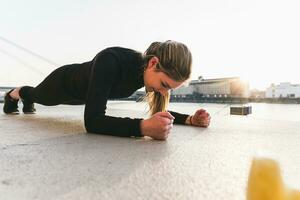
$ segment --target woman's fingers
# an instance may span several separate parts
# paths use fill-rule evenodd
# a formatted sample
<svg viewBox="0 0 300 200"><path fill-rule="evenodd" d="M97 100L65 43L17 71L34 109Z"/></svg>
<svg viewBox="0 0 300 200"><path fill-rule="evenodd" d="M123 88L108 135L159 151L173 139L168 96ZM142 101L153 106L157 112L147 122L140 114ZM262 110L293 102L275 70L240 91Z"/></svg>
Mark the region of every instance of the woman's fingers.
<svg viewBox="0 0 300 200"><path fill-rule="evenodd" d="M160 112L156 114L162 117L165 117L171 120L174 120L176 118L173 116L168 112Z"/></svg>
<svg viewBox="0 0 300 200"><path fill-rule="evenodd" d="M202 127L203 126L207 127L210 123L210 117L195 117L195 119L194 124Z"/></svg>
<svg viewBox="0 0 300 200"><path fill-rule="evenodd" d="M171 125L168 125L166 131L170 131L173 127L173 124L169 124Z"/></svg>
<svg viewBox="0 0 300 200"><path fill-rule="evenodd" d="M195 116L208 116L206 117L210 116L208 112L206 110L202 109L198 110L197 110L195 114Z"/></svg>
<svg viewBox="0 0 300 200"><path fill-rule="evenodd" d="M195 114L198 115L202 115L200 114L207 112L203 109L199 109L201 110L197 110Z"/></svg>

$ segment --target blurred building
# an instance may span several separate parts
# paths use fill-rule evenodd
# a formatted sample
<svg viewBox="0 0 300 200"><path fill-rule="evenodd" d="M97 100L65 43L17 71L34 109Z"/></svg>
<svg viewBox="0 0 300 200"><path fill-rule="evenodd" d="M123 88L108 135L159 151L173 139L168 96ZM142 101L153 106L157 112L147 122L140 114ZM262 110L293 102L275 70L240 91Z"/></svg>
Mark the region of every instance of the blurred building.
<svg viewBox="0 0 300 200"><path fill-rule="evenodd" d="M4 99L5 93L4 91L0 91L0 101L1 103Z"/></svg>
<svg viewBox="0 0 300 200"><path fill-rule="evenodd" d="M265 98L266 96L266 91L262 91L255 89L254 89L250 91L250 97L253 98Z"/></svg>
<svg viewBox="0 0 300 200"><path fill-rule="evenodd" d="M300 84L292 84L288 82L284 82L282 83L278 84L280 85L271 84L271 86L267 88L266 93L266 97L269 98L300 98Z"/></svg>
<svg viewBox="0 0 300 200"><path fill-rule="evenodd" d="M176 98L182 98L180 97L184 98L188 96L193 95L194 91L194 87L191 85L186 85L184 86L183 86L174 90L171 90L171 96L175 97Z"/></svg>
<svg viewBox="0 0 300 200"><path fill-rule="evenodd" d="M189 86L183 87L177 89L172 91L171 93L174 97L179 96L183 97L189 95L195 95L203 97L244 97L246 98L250 96L249 84L247 82L243 81L238 77L223 78L213 79L204 79L200 76L197 80L192 80L189 84Z"/></svg>

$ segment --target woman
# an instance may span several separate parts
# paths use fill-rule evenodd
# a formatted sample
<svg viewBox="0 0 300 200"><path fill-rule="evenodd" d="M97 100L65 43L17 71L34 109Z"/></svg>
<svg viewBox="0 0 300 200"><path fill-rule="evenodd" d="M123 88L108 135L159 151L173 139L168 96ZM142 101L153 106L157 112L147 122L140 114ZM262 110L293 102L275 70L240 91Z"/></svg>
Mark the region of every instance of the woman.
<svg viewBox="0 0 300 200"><path fill-rule="evenodd" d="M35 113L34 103L51 106L61 104L67 104L72 105L85 104L84 121L87 132L98 133L125 137L134 136L138 137L143 136L148 136L154 139L166 139L173 126L173 122L176 124L184 124L202 127L207 127L210 122L210 116L205 110L201 109L197 111L191 116L174 112L167 112L166 109L169 102L169 90L180 87L191 75L192 56L188 48L184 44L174 41L169 40L165 42L155 42L151 44L144 54L142 54L133 50L119 47L108 48L98 53L92 61L78 64L65 65L55 70L42 82L36 87L25 86L14 89L8 92L5 97L5 103L3 109L6 114L14 114L18 113L18 99L23 100L23 113ZM145 86L151 114L151 118L147 119L135 119L115 117L105 115L106 106L108 98L118 98L127 97L143 86Z"/></svg>

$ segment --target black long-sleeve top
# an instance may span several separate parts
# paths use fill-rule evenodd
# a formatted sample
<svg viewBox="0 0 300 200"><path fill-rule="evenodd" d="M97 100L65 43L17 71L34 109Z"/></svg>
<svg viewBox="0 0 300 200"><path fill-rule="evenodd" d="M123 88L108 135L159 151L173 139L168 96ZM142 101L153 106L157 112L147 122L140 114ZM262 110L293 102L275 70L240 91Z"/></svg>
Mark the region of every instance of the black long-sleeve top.
<svg viewBox="0 0 300 200"><path fill-rule="evenodd" d="M140 124L143 119L139 118L132 119L127 117L126 118L116 117L105 115L107 100L113 98L121 98L128 97L134 93L135 91L144 86L143 73L143 65L142 54L134 50L118 47L112 47L103 50L95 56L95 57L92 61L80 64L74 69L70 73L65 85L70 94L76 98L85 102L84 122L87 132L127 137L132 136L142 136L141 131ZM184 124L188 115L178 113L170 111L170 113L175 117L174 124Z"/></svg>

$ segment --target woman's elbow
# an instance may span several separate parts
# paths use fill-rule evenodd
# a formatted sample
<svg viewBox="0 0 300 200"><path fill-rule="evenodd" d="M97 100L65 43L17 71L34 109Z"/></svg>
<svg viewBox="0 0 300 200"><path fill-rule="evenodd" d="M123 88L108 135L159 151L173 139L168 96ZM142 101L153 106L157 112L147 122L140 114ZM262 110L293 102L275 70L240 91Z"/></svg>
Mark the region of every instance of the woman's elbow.
<svg viewBox="0 0 300 200"><path fill-rule="evenodd" d="M85 123L85 128L88 133L93 133L94 132L94 128L91 122L87 121L85 121L84 125Z"/></svg>
<svg viewBox="0 0 300 200"><path fill-rule="evenodd" d="M105 127L102 125L101 124L103 123L99 122L101 123L96 123L92 121L85 121L85 128L88 133L98 133L103 134L104 131L105 133Z"/></svg>

